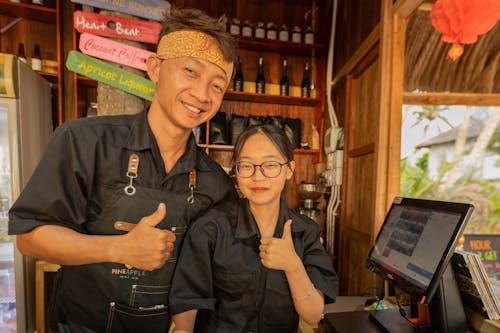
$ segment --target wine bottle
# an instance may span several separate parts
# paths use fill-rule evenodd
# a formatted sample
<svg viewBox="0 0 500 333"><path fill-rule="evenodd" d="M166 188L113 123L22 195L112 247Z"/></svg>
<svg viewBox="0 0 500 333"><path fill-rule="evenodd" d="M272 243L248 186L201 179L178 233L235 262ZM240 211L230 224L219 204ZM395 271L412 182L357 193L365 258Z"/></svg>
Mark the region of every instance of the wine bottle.
<svg viewBox="0 0 500 333"><path fill-rule="evenodd" d="M241 59L238 55L235 67L235 75L233 79L233 90L236 91L243 91L243 77L241 67Z"/></svg>
<svg viewBox="0 0 500 333"><path fill-rule="evenodd" d="M23 43L19 43L18 46L18 51L17 56L21 62L27 63L27 59L25 53L24 45Z"/></svg>
<svg viewBox="0 0 500 333"><path fill-rule="evenodd" d="M311 84L309 76L309 66L308 62L305 62L304 66L304 70L303 77L301 85L301 96L304 97L310 97L311 89Z"/></svg>
<svg viewBox="0 0 500 333"><path fill-rule="evenodd" d="M39 44L35 44L34 47L32 55L31 64L32 69L37 71L41 71L42 69L42 64L41 57L40 48Z"/></svg>
<svg viewBox="0 0 500 333"><path fill-rule="evenodd" d="M287 73L287 60L285 59L283 59L282 64L282 72L280 82L280 95L287 96L289 95L289 81Z"/></svg>
<svg viewBox="0 0 500 333"><path fill-rule="evenodd" d="M265 79L263 71L263 58L261 57L259 57L258 62L258 72L256 80L256 93L265 93Z"/></svg>

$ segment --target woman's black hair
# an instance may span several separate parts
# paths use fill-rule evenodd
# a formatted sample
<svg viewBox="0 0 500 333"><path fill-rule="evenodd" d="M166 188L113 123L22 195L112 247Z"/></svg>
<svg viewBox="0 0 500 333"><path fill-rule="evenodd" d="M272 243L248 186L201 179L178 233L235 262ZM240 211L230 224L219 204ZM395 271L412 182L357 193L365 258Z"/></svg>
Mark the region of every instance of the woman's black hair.
<svg viewBox="0 0 500 333"><path fill-rule="evenodd" d="M246 141L252 136L258 133L262 133L263 134L270 139L280 152L285 158L287 162L294 161L293 147L289 139L281 128L273 125L266 124L264 125L255 125L247 127L238 137L235 144L233 154L233 165L238 160L243 146Z"/></svg>

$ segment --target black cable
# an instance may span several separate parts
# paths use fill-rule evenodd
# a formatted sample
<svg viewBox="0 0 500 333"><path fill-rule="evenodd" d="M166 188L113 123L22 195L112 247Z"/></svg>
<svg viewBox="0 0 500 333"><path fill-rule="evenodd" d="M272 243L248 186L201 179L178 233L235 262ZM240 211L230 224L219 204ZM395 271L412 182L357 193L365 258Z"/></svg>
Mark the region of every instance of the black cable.
<svg viewBox="0 0 500 333"><path fill-rule="evenodd" d="M407 316L406 312L402 306L399 300L399 296L397 291L396 294L396 300L398 307L400 315L413 327L416 328L420 327L419 326L414 324ZM397 287L396 290L398 290Z"/></svg>

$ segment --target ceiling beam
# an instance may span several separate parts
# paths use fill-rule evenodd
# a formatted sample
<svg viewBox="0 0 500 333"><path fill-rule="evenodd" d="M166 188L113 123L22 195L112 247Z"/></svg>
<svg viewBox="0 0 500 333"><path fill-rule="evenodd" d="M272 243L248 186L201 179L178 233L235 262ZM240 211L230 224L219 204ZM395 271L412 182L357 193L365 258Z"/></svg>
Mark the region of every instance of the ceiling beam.
<svg viewBox="0 0 500 333"><path fill-rule="evenodd" d="M415 10L417 10L424 1L425 0L397 0L395 4L393 6L393 11L392 9L393 14L405 19L409 17Z"/></svg>
<svg viewBox="0 0 500 333"><path fill-rule="evenodd" d="M431 3L425 2L420 5L418 9L422 11L431 11L432 7L433 7L433 3Z"/></svg>
<svg viewBox="0 0 500 333"><path fill-rule="evenodd" d="M403 104L408 105L459 105L482 106L500 106L500 94L490 93L413 93L405 92L403 95Z"/></svg>

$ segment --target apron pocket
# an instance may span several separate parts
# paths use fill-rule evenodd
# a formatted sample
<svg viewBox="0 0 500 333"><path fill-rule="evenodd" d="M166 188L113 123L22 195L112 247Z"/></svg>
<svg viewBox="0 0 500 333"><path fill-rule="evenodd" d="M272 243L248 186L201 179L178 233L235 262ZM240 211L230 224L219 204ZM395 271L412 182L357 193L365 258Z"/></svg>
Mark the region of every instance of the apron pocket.
<svg viewBox="0 0 500 333"><path fill-rule="evenodd" d="M133 285L130 297L129 306L134 307L142 307L165 306L168 302L168 298L169 286L164 285L160 286L140 285Z"/></svg>
<svg viewBox="0 0 500 333"><path fill-rule="evenodd" d="M109 307L108 319L106 329L106 333L135 333L139 332L144 333L168 332L170 322L170 318L167 307L137 308L129 307L118 303L112 302Z"/></svg>

